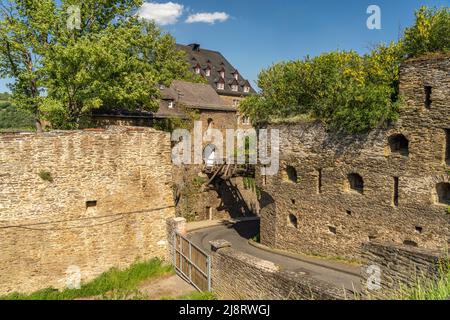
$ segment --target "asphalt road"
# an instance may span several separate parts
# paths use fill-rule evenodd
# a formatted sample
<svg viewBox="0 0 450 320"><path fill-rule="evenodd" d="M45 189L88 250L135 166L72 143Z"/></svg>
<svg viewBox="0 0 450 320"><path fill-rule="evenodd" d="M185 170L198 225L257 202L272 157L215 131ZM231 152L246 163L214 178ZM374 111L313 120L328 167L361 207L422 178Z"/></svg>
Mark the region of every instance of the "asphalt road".
<svg viewBox="0 0 450 320"><path fill-rule="evenodd" d="M280 266L285 270L302 272L316 279L356 292L360 291L361 286L359 272L359 267L325 260L307 257L301 260L294 259L260 249L250 245L247 241L259 233L259 221L252 221L250 222L244 222L205 229L193 232L188 236L193 243L201 248L206 252L210 253L211 250L210 241L219 240L227 240L232 244L233 248L254 256L264 260L270 261Z"/></svg>

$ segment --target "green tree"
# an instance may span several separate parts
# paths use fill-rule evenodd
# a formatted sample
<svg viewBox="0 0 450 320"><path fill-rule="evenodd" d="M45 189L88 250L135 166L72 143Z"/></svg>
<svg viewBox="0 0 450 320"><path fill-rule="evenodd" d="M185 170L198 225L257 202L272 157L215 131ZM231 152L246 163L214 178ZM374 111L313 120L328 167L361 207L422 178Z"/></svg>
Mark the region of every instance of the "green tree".
<svg viewBox="0 0 450 320"><path fill-rule="evenodd" d="M17 109L11 102L11 98L10 94L6 93L0 93L0 130L15 130L13 129L22 130L28 130L32 129L34 125L33 120L33 116L25 111Z"/></svg>
<svg viewBox="0 0 450 320"><path fill-rule="evenodd" d="M50 120L55 127L76 128L80 126L82 118L96 108L121 108L135 110L155 110L158 105L159 92L157 88L161 84L168 85L174 79L199 80L189 72L189 66L182 53L176 50L174 39L170 35L164 34L153 24L137 19L135 14L142 2L141 0L64 0L60 2L51 0L12 0L1 7L0 39L6 43L0 50L0 71L3 76L13 77L15 81L11 88L13 92L13 99L16 105L35 114L38 131L42 117ZM78 6L81 12L79 26L69 29L67 23L70 16L72 6Z"/></svg>
<svg viewBox="0 0 450 320"><path fill-rule="evenodd" d="M303 60L277 64L260 73L258 84L262 91L260 96L253 96L248 98L241 103L241 111L251 117L256 122L264 122L276 118L287 118L301 116L320 120L330 128L352 132L360 132L376 127L382 123L396 119L398 107L398 75L400 46L396 44L378 46L369 55L361 56L354 51L326 53L314 58L307 57Z"/></svg>
<svg viewBox="0 0 450 320"><path fill-rule="evenodd" d="M414 25L404 31L404 50L408 58L417 57L429 53L438 52L445 53L450 51L450 7L444 7L439 9L433 8L422 7L414 13L416 18Z"/></svg>
<svg viewBox="0 0 450 320"><path fill-rule="evenodd" d="M401 103L399 96L399 66L406 59L436 52L445 53L450 51L450 9L446 7L439 9L429 9L423 6L416 14L416 20L413 26L406 29L401 41L387 45L381 44L363 57L352 51L326 53L314 58L307 57L302 60L278 63L259 73L258 84L262 91L260 95L246 98L241 104L241 112L251 117L255 124L281 118L300 117L320 120L329 128L351 132L362 132L381 126L387 122L396 120Z"/></svg>

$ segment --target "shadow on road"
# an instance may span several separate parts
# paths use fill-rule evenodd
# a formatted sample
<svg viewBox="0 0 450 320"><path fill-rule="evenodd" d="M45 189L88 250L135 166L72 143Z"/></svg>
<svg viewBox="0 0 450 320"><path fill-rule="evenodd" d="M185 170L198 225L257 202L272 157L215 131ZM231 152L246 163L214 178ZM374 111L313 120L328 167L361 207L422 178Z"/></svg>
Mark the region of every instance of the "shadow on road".
<svg viewBox="0 0 450 320"><path fill-rule="evenodd" d="M228 224L226 228L233 229L243 238L248 240L253 238L259 235L260 233L260 221L249 221L245 222L241 222L233 224Z"/></svg>

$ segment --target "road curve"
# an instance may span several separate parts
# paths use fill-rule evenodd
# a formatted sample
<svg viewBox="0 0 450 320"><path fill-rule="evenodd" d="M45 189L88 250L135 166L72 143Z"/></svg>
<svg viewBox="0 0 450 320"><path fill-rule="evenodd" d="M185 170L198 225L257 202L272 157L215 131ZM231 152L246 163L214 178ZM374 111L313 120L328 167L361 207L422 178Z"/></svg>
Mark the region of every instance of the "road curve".
<svg viewBox="0 0 450 320"><path fill-rule="evenodd" d="M252 246L248 243L248 239L250 239L259 233L259 221L250 221L248 222L242 222L204 229L192 232L187 236L193 243L201 248L206 252L211 253L211 248L210 241L219 240L226 240L230 242L234 248L243 252L274 263L289 271L296 271L305 273L314 278L340 287L344 287L349 290L355 292L359 292L361 287L359 273L359 267L356 267L309 257L302 261L266 251Z"/></svg>

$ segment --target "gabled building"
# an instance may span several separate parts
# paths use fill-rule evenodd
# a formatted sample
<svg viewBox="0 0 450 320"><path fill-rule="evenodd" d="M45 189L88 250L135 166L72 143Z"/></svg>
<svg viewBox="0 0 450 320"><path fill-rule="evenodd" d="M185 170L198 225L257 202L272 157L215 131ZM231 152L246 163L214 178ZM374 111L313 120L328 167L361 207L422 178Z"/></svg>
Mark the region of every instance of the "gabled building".
<svg viewBox="0 0 450 320"><path fill-rule="evenodd" d="M197 121L202 121L204 132L209 128L219 129L225 133L225 129L235 129L238 127L237 108L224 105L223 101L213 88L207 84L192 83L184 81L175 80L170 87L162 90L162 100L160 104L160 108L156 115L166 114L171 112L175 112L179 114L185 114L190 110L194 110L198 112L198 117Z"/></svg>
<svg viewBox="0 0 450 320"><path fill-rule="evenodd" d="M247 96L256 93L248 80L242 77L237 68L234 67L220 52L204 49L198 44L183 45L177 44L177 49L184 51L187 55L188 60L192 67L193 72L204 77L208 82L216 91L223 101L225 106L237 107L240 101Z"/></svg>
<svg viewBox="0 0 450 320"><path fill-rule="evenodd" d="M155 112L130 112L122 110L95 110L92 117L100 125L116 125L153 126L168 119L179 118L188 118L180 106L198 110L201 118L206 123L216 123L223 129L248 129L252 128L250 117L239 114L238 110L239 102L246 97L256 93L247 79L243 78L235 67L219 52L200 48L199 44L192 44L187 46L177 44L178 49L186 52L188 61L192 66L192 72L202 76L207 80L208 84L199 84L176 80L167 88L161 87L161 100L159 110Z"/></svg>
<svg viewBox="0 0 450 320"><path fill-rule="evenodd" d="M189 119L189 110L198 112L198 121L202 121L204 130L206 130L211 127L225 131L227 129L235 129L239 127L236 107L224 105L223 100L211 86L207 84L192 83L184 81L174 80L170 87L161 87L161 98L158 111L154 112L140 111L142 112L133 112L122 110L95 110L92 117L101 125L147 126L151 127L170 119Z"/></svg>

